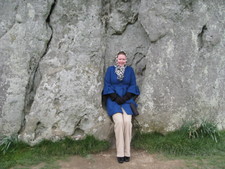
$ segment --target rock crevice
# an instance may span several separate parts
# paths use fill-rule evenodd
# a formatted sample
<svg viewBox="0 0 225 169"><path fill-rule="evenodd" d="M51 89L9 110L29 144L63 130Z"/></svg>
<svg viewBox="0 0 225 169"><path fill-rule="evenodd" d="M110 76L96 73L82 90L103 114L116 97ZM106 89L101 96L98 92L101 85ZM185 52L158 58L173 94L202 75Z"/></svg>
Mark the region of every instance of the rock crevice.
<svg viewBox="0 0 225 169"><path fill-rule="evenodd" d="M54 0L51 5L51 7L47 16L46 20L46 24L51 30L51 32L49 40L46 41L46 45L43 53L42 56L39 57L38 60L35 58L31 58L30 62L29 63L29 67L28 72L30 76L28 82L26 89L25 99L24 104L24 108L23 113L24 111L24 117L22 121L20 131L19 129L18 134L22 133L24 129L26 124L25 125L26 121L25 116L30 113L30 110L36 94L36 91L41 81L41 74L39 69L39 65L43 57L45 56L49 49L50 44L52 39L53 33L53 29L51 25L50 19L52 12L54 9L57 2L57 0ZM38 125L40 123L39 121ZM36 139L36 136L35 137Z"/></svg>

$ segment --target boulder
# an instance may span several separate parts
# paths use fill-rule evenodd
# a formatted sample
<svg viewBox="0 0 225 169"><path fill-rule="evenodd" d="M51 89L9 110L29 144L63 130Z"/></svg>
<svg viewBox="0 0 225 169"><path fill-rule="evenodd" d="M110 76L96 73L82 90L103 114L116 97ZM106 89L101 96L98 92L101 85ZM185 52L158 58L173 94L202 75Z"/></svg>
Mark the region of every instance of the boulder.
<svg viewBox="0 0 225 169"><path fill-rule="evenodd" d="M20 139L32 145L36 144L44 139L57 140L67 136L76 139L81 139L89 134L101 139L111 140L113 133L113 124L101 104L101 93L103 86L103 78L107 67L115 63L115 56L118 51L123 50L128 54L128 64L133 67L136 73L137 81L142 94L137 98L140 114L137 118L143 132L150 132L155 131L163 133L177 129L186 122L195 120L199 121L204 120L216 123L220 129L225 129L225 93L224 89L225 65L224 52L225 37L224 28L225 24L224 1L220 0L214 2L207 0L179 0L171 1L165 0L161 1L153 0L117 0L113 1L105 0L100 1L70 0L61 1L55 0L22 1L2 0L0 4L0 134L4 135L19 134Z"/></svg>

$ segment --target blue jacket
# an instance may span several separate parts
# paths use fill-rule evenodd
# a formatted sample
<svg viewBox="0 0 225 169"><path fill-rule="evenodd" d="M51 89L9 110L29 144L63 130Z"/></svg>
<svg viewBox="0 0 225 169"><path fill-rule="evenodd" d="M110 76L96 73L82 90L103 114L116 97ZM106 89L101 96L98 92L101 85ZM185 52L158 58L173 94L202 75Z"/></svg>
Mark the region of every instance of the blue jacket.
<svg viewBox="0 0 225 169"><path fill-rule="evenodd" d="M128 66L126 68L124 73L124 77L122 81L118 80L115 71L115 66L109 66L107 70L105 75L104 82L104 86L103 90L102 95L107 95L113 93L115 93L122 97L123 96L127 93L127 92L132 93L135 95L139 95L140 93L138 86L136 84L136 79L134 71L132 67ZM122 113L122 107L126 112L127 114L132 115L133 113L130 107L130 103L132 103L136 105L137 107L137 105L132 97L131 99L126 101L124 104L120 105L119 105L114 101L111 100L110 97L107 97L106 105L108 114L110 116L114 115L116 113Z"/></svg>

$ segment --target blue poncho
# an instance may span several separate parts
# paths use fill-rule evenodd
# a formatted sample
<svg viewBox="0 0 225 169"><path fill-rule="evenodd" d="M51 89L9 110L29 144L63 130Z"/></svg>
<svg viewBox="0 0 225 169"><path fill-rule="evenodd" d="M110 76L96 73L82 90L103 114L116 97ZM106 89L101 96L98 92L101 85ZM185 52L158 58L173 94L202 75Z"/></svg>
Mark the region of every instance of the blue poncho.
<svg viewBox="0 0 225 169"><path fill-rule="evenodd" d="M124 73L124 77L122 81L117 79L117 76L115 72L115 66L109 66L107 70L105 75L104 82L104 86L102 94L105 95L112 94L110 93L115 93L122 97L123 96L128 92L133 94L135 95L139 95L140 93L138 86L136 84L136 79L134 71L131 66L127 66ZM133 113L130 107L130 103L137 105L133 99L127 100L124 104L120 105L119 105L114 101L111 100L110 97L107 97L106 105L107 109L108 115L111 116L116 113L123 113L122 111L122 107L126 112L127 114L132 115Z"/></svg>

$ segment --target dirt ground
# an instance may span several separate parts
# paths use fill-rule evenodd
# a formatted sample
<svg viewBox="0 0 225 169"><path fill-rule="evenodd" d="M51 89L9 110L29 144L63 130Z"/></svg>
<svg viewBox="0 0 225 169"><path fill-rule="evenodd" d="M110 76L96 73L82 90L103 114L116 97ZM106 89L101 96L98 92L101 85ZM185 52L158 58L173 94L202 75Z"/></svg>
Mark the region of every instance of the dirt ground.
<svg viewBox="0 0 225 169"><path fill-rule="evenodd" d="M61 169L182 169L186 168L185 165L184 161L180 160L169 160L163 157L160 157L160 155L154 155L144 152L146 151L140 150L132 150L131 153L132 153L131 160L130 162L125 162L121 164L117 162L115 155L115 149L110 149L110 150L96 154L92 154L87 156L88 157L72 156L68 158L69 159L57 161L58 167L59 165ZM31 169L38 169L44 167L39 165Z"/></svg>

